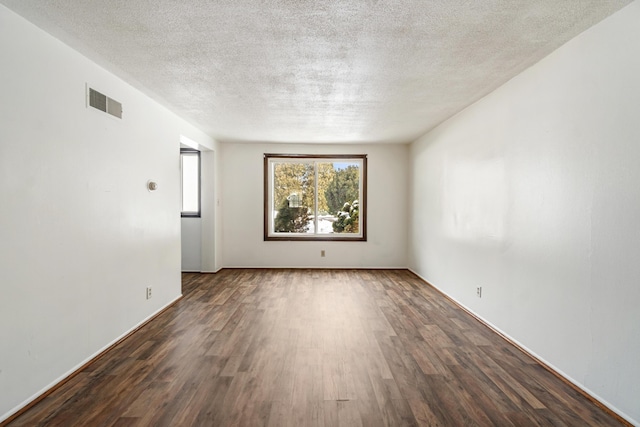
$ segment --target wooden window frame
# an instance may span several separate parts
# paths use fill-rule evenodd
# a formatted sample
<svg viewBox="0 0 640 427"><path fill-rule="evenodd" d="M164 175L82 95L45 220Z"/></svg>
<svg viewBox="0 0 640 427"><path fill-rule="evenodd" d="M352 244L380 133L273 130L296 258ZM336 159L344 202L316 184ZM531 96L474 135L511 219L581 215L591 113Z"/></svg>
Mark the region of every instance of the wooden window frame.
<svg viewBox="0 0 640 427"><path fill-rule="evenodd" d="M264 241L341 241L360 242L367 241L367 154L348 155L340 154L321 155L301 154L280 154L264 153ZM323 234L299 233L278 233L277 235L271 231L272 214L269 213L273 210L272 203L272 193L271 189L272 181L272 175L270 165L272 159L300 160L301 162L306 160L315 162L321 160L329 161L332 160L356 160L362 163L360 190L360 199L358 200L360 208L359 219L360 234L342 233Z"/></svg>

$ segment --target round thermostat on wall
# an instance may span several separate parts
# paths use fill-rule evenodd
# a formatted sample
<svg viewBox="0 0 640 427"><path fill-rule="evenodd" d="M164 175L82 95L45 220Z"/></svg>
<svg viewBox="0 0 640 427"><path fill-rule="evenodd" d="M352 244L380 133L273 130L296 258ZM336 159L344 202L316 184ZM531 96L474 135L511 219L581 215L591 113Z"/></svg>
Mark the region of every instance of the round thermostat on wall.
<svg viewBox="0 0 640 427"><path fill-rule="evenodd" d="M155 181L149 180L147 183L147 187L148 191L152 192L157 190L158 186L158 185Z"/></svg>

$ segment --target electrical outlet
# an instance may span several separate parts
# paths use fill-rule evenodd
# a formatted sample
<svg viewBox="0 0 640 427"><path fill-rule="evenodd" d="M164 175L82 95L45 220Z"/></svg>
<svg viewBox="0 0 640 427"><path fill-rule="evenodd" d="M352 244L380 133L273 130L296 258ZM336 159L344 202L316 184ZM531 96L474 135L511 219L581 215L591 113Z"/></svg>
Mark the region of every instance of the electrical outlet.
<svg viewBox="0 0 640 427"><path fill-rule="evenodd" d="M149 285L146 289L146 299L151 299L152 297L152 287L150 286Z"/></svg>
<svg viewBox="0 0 640 427"><path fill-rule="evenodd" d="M325 257L325 250L321 250L321 257Z"/></svg>
<svg viewBox="0 0 640 427"><path fill-rule="evenodd" d="M481 287L477 287L476 290L477 295L480 299L482 296L482 287L480 286Z"/></svg>

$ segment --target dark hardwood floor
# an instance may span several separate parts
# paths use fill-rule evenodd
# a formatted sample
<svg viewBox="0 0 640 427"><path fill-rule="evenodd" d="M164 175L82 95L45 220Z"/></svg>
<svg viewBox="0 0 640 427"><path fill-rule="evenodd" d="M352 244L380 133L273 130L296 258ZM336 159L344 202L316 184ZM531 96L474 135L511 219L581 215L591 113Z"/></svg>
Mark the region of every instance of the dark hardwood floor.
<svg viewBox="0 0 640 427"><path fill-rule="evenodd" d="M406 270L224 270L215 275L183 274L184 298L70 380L9 425L14 426L397 426L613 426L622 424Z"/></svg>

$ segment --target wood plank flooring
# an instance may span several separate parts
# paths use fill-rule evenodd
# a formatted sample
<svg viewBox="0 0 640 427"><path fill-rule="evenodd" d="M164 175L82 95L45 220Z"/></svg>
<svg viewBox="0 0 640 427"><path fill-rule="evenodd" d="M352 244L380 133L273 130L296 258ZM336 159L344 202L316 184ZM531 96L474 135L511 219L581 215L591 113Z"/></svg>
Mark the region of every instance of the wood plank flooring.
<svg viewBox="0 0 640 427"><path fill-rule="evenodd" d="M224 270L215 275L183 274L184 298L11 423L15 426L407 426L613 426L621 424L406 270Z"/></svg>

